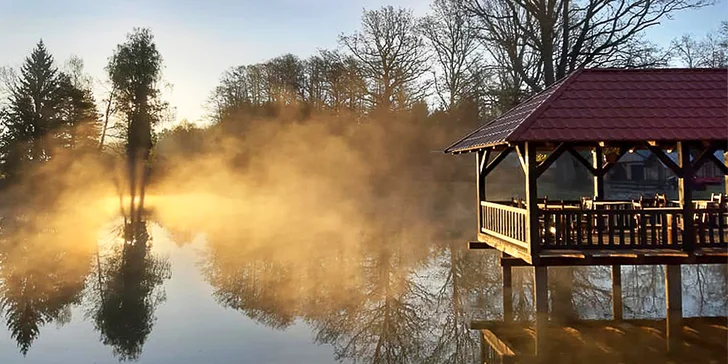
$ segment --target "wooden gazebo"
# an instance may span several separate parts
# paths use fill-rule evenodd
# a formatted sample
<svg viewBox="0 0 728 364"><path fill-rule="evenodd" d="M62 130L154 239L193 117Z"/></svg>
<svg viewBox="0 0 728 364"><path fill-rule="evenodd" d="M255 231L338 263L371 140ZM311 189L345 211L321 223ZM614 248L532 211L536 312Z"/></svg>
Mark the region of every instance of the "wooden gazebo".
<svg viewBox="0 0 728 364"><path fill-rule="evenodd" d="M584 69L575 72L454 143L444 152L455 154L474 152L476 159L477 207L478 222L477 241L469 243L471 248L494 248L503 252L504 308L506 320L510 309L510 267L514 265L534 265L537 328L547 322L547 267L563 265L613 265L614 318L621 318L621 302L619 265L667 264L668 321L676 322L681 314L680 264L727 263L728 235L725 195L728 190L699 201L694 198L693 181L696 170L707 163L715 163L728 180L728 158L718 159L715 154L726 153L728 134L728 69L662 69L646 70ZM652 152L678 179L678 199L674 201L659 196L638 201L614 201L605 195L604 176L624 154L637 149ZM593 175L593 195L572 201L547 201L538 190L539 178L561 155L570 154ZM488 199L486 178L509 154L516 154L525 175L525 196L524 200L496 201Z"/></svg>

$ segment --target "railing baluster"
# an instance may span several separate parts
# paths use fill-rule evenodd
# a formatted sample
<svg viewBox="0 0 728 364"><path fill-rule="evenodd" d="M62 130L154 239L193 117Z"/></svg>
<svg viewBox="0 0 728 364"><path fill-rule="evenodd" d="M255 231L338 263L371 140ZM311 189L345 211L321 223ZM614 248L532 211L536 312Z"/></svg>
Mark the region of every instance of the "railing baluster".
<svg viewBox="0 0 728 364"><path fill-rule="evenodd" d="M661 234L660 245L662 246L666 246L667 244L668 237L667 236L667 215L666 213L662 213L659 217L660 218L659 223Z"/></svg>
<svg viewBox="0 0 728 364"><path fill-rule="evenodd" d="M705 229L703 215L704 211L703 213L698 212L698 218L696 219L698 223L698 227L697 231L699 243L701 246L705 245L705 237L704 233ZM700 211L702 210L698 210L696 211Z"/></svg>
<svg viewBox="0 0 728 364"><path fill-rule="evenodd" d="M648 216L650 216L650 231L651 229L652 240L651 244L654 246L658 245L657 244L657 219L655 219L656 215L652 213Z"/></svg>
<svg viewBox="0 0 728 364"><path fill-rule="evenodd" d="M596 221L597 241L599 246L603 246L604 245L603 236L603 229L604 231L603 221L602 210L596 210Z"/></svg>
<svg viewBox="0 0 728 364"><path fill-rule="evenodd" d="M619 245L623 247L625 244L625 236L624 232L625 228L625 220L626 214L622 211L621 210L618 218L619 224Z"/></svg>
<svg viewBox="0 0 728 364"><path fill-rule="evenodd" d="M710 244L713 245L715 244L714 229L716 224L714 218L717 216L714 211L709 212L708 228L709 240Z"/></svg>
<svg viewBox="0 0 728 364"><path fill-rule="evenodd" d="M564 217L564 239L563 243L566 247L567 246L571 245L571 216L569 212L567 211L563 211Z"/></svg>
<svg viewBox="0 0 728 364"><path fill-rule="evenodd" d="M672 220L671 238L673 245L677 246L682 244L678 241L678 236L682 234L678 234L679 227L678 222L678 213L673 213L671 218Z"/></svg>
<svg viewBox="0 0 728 364"><path fill-rule="evenodd" d="M575 221L576 227L576 246L581 246L582 244L582 220L584 216L583 213L579 212L576 216L577 216Z"/></svg>
<svg viewBox="0 0 728 364"><path fill-rule="evenodd" d="M590 246L593 244L593 240L592 231L593 230L592 225L592 220L594 217L590 210L585 212L586 216L586 225L587 245Z"/></svg>
<svg viewBox="0 0 728 364"><path fill-rule="evenodd" d="M638 211L639 216L639 220L640 240L639 245L643 247L647 245L647 238L646 217L643 211L639 210L641 211Z"/></svg>
<svg viewBox="0 0 728 364"><path fill-rule="evenodd" d="M609 210L608 219L608 243L610 247L614 247L614 210Z"/></svg>
<svg viewBox="0 0 728 364"><path fill-rule="evenodd" d="M636 246L639 244L638 243L635 231L637 230L638 222L637 224L638 215L635 213L630 215L629 220L630 218L629 230L630 228L630 235L629 233L630 241L630 245L632 246Z"/></svg>
<svg viewBox="0 0 728 364"><path fill-rule="evenodd" d="M721 207L718 211L718 232L720 246L725 244L725 233L726 233L725 229L726 209L725 207Z"/></svg>

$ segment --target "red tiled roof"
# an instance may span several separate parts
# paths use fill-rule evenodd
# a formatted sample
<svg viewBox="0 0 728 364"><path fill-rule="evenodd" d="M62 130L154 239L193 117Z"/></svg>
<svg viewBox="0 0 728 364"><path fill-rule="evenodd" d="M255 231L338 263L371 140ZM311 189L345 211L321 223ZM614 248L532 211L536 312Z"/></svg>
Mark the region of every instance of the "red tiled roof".
<svg viewBox="0 0 728 364"><path fill-rule="evenodd" d="M608 69L584 69L575 72L466 136L446 149L447 153L466 151L507 142L536 141L626 141L724 140L728 139L728 69L660 69L638 70Z"/></svg>

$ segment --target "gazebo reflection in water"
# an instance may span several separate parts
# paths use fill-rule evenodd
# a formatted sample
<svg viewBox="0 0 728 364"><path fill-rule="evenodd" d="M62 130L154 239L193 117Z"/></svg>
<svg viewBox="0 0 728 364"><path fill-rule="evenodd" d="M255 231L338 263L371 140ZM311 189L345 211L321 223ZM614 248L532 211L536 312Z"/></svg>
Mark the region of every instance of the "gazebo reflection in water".
<svg viewBox="0 0 728 364"><path fill-rule="evenodd" d="M582 69L570 75L454 143L444 152L454 154L475 153L476 163L478 240L470 243L470 248L493 248L502 252L504 321L500 322L474 322L473 328L481 329L487 362L530 362L536 358L558 360L560 355L582 355L586 358L650 360L678 356L691 362L707 357L728 358L726 318L683 318L681 264L728 264L728 216L725 197L727 190L700 197L694 191L695 172L706 164L713 164L728 178L728 160L725 156L728 136L728 69L666 69L644 70ZM612 267L613 321L584 321L561 327L549 322L548 266L586 266L605 265ZM677 199L670 199L664 193L628 200L612 199L605 194L604 176L626 153L637 150L651 153L678 179ZM666 317L664 321L622 320L621 265L665 265ZM566 154L572 157L593 175L593 195L571 200L550 201L538 187L539 177L558 159ZM486 179L507 156L516 154L525 178L525 197L502 201L488 199ZM532 266L534 273L535 326L513 321L512 308L511 269L515 266ZM524 332L533 333L532 339L523 340ZM625 344L634 341L634 352ZM677 151L676 161L668 154ZM655 338L662 342L656 350Z"/></svg>

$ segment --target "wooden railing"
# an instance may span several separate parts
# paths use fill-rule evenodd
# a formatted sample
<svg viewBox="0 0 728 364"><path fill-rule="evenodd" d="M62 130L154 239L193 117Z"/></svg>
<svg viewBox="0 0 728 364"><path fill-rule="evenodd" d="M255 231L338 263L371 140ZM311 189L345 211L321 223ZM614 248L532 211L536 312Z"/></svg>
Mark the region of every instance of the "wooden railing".
<svg viewBox="0 0 728 364"><path fill-rule="evenodd" d="M683 248L683 211L679 208L648 208L646 209L599 210L583 210L545 209L539 211L539 236L542 248L553 249L587 249L591 248L604 249L635 248ZM696 247L711 247L728 246L728 225L726 209L694 209L695 236L692 243Z"/></svg>
<svg viewBox="0 0 728 364"><path fill-rule="evenodd" d="M728 246L728 214L728 210L725 208L703 208L695 210L695 217L694 224L696 228L696 234L695 245L698 247L703 247Z"/></svg>
<svg viewBox="0 0 728 364"><path fill-rule="evenodd" d="M481 224L481 231L488 234L526 248L528 247L526 233L527 222L525 209L491 202L481 202L482 219Z"/></svg>

